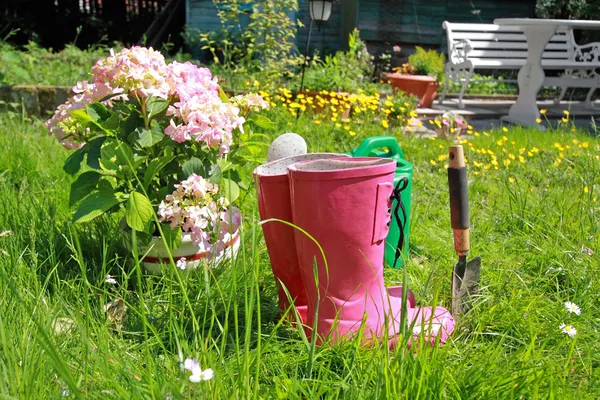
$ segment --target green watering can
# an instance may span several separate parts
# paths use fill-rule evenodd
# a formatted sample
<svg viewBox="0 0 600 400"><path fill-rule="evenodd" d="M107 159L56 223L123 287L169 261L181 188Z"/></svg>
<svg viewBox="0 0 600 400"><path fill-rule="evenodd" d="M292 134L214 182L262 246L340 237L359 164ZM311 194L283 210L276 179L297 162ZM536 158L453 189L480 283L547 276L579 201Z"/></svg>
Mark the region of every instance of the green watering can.
<svg viewBox="0 0 600 400"><path fill-rule="evenodd" d="M359 147L346 154L355 157L373 157L390 158L396 160L397 164L394 180L394 188L403 178L407 178L407 183L400 195L406 214L406 219L403 224L404 239L402 249L403 258L408 257L409 243L412 182L413 166L404 159L404 154L395 138L390 136L374 136L363 140ZM397 245L400 238L400 227L396 218L392 218L389 234L386 240L384 260L388 266L402 267L402 258L395 262ZM392 208L396 209L397 203L394 199Z"/></svg>

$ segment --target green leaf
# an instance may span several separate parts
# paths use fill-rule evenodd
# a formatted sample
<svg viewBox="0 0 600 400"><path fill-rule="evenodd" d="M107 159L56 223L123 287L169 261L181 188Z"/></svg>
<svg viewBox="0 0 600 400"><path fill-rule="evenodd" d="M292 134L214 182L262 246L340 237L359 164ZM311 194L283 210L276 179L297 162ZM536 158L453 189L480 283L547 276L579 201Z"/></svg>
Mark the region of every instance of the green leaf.
<svg viewBox="0 0 600 400"><path fill-rule="evenodd" d="M165 135L162 131L155 129L147 129L139 127L135 131L135 141L143 148L150 147L164 139Z"/></svg>
<svg viewBox="0 0 600 400"><path fill-rule="evenodd" d="M65 161L63 166L63 170L67 173L71 175L75 174L79 171L81 167L81 163L83 160L87 148L84 144L84 146L71 154Z"/></svg>
<svg viewBox="0 0 600 400"><path fill-rule="evenodd" d="M234 164L230 161L224 158L221 158L217 160L217 164L220 168L222 172L225 172L233 167Z"/></svg>
<svg viewBox="0 0 600 400"><path fill-rule="evenodd" d="M209 181L214 184L220 184L221 181L223 176L222 171L218 164L215 164L210 167L209 176Z"/></svg>
<svg viewBox="0 0 600 400"><path fill-rule="evenodd" d="M119 171L117 162L116 149L118 142L111 140L105 142L102 146L100 152L100 164L103 170L111 171L115 174Z"/></svg>
<svg viewBox="0 0 600 400"><path fill-rule="evenodd" d="M75 110L69 111L69 114L78 122L85 126L88 126L91 122L93 125L94 121L86 111L82 109L79 109Z"/></svg>
<svg viewBox="0 0 600 400"><path fill-rule="evenodd" d="M144 174L143 181L143 185L144 189L147 189L150 183L156 174L160 171L174 159L174 156L170 155L171 156L166 156L159 158L153 159L148 166Z"/></svg>
<svg viewBox="0 0 600 400"><path fill-rule="evenodd" d="M143 231L148 223L152 219L153 213L152 205L149 199L144 195L135 191L130 194L126 208L126 214L125 214L127 223L131 228L137 231Z"/></svg>
<svg viewBox="0 0 600 400"><path fill-rule="evenodd" d="M180 227L176 227L172 229L169 224L161 224L162 231L165 239L170 248L173 249L177 248L181 244L182 238L182 231Z"/></svg>
<svg viewBox="0 0 600 400"><path fill-rule="evenodd" d="M128 166L132 166L134 163L134 159L133 152L129 146L123 142L119 142L115 149L116 160L119 165Z"/></svg>
<svg viewBox="0 0 600 400"><path fill-rule="evenodd" d="M131 112L127 118L123 121L121 123L120 127L122 136L126 137L130 134L135 131L137 127L143 126L143 120L137 112Z"/></svg>
<svg viewBox="0 0 600 400"><path fill-rule="evenodd" d="M253 116L250 120L251 121L261 128L268 130L272 130L275 126L273 122L268 118L262 115L258 114Z"/></svg>
<svg viewBox="0 0 600 400"><path fill-rule="evenodd" d="M102 145L107 137L103 136L91 140L88 144L89 150L87 156L87 165L92 168L96 169L100 169L99 159L101 155L101 149Z"/></svg>
<svg viewBox="0 0 600 400"><path fill-rule="evenodd" d="M237 184L233 181L229 179L223 177L222 182L222 186L224 190L225 194L225 196L232 204L239 197L240 191L240 190Z"/></svg>
<svg viewBox="0 0 600 400"><path fill-rule="evenodd" d="M182 167L183 172L186 178L195 173L196 174L202 176L204 176L205 172L205 170L204 166L201 161L197 158L196 157L192 157L192 158L183 164Z"/></svg>
<svg viewBox="0 0 600 400"><path fill-rule="evenodd" d="M221 86L218 86L219 91L219 95L220 99L224 102L229 102L229 98L228 96L222 88Z"/></svg>
<svg viewBox="0 0 600 400"><path fill-rule="evenodd" d="M111 113L106 106L100 103L96 102L90 104L86 106L86 111L89 117L95 122L99 123L107 120L111 117Z"/></svg>
<svg viewBox="0 0 600 400"><path fill-rule="evenodd" d="M95 189L98 182L102 175L95 171L88 171L83 173L78 177L76 181L71 184L69 204L71 206L83 198L87 195L94 189Z"/></svg>
<svg viewBox="0 0 600 400"><path fill-rule="evenodd" d="M76 223L81 223L90 221L103 214L111 208L116 205L123 202L125 198L118 198L113 191L102 189L104 190L93 192L82 200L73 217L73 221Z"/></svg>
<svg viewBox="0 0 600 400"><path fill-rule="evenodd" d="M159 97L150 97L146 104L146 111L148 115L148 119L152 119L155 116L160 114L166 110L169 104L169 102Z"/></svg>

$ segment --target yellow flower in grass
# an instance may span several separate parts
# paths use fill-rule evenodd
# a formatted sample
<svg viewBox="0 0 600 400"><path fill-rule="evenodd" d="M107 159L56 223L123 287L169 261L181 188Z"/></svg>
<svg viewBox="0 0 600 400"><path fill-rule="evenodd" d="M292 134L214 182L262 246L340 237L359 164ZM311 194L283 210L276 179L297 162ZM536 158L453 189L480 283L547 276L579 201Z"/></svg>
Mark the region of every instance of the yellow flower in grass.
<svg viewBox="0 0 600 400"><path fill-rule="evenodd" d="M579 142L579 140L575 138L573 139L572 140L573 145L574 144L578 144Z"/></svg>
<svg viewBox="0 0 600 400"><path fill-rule="evenodd" d="M349 131L350 130L350 126L346 125L345 127L344 125L344 130Z"/></svg>
<svg viewBox="0 0 600 400"><path fill-rule="evenodd" d="M508 132L508 128L506 127L504 127L502 128L503 132Z"/></svg>
<svg viewBox="0 0 600 400"><path fill-rule="evenodd" d="M483 131L484 136L488 136L489 138L490 134L490 133L484 131L484 133Z"/></svg>
<svg viewBox="0 0 600 400"><path fill-rule="evenodd" d="M351 130L348 132L351 137L352 135L352 137L356 135L356 132L355 132Z"/></svg>
<svg viewBox="0 0 600 400"><path fill-rule="evenodd" d="M477 137L481 136L480 135L480 133L476 131L475 130L474 135Z"/></svg>
<svg viewBox="0 0 600 400"><path fill-rule="evenodd" d="M260 86L260 82L256 80L253 81L253 85L254 87L258 87Z"/></svg>
<svg viewBox="0 0 600 400"><path fill-rule="evenodd" d="M590 187L586 186L584 188L584 193L587 193L585 194L589 193L589 188Z"/></svg>
<svg viewBox="0 0 600 400"><path fill-rule="evenodd" d="M567 123L569 121L568 117L564 117L560 120L564 123Z"/></svg>
<svg viewBox="0 0 600 400"><path fill-rule="evenodd" d="M434 123L434 121L430 119L429 122L429 124L433 125Z"/></svg>
<svg viewBox="0 0 600 400"><path fill-rule="evenodd" d="M568 117L570 114L571 113L567 110L563 110L563 114Z"/></svg>
<svg viewBox="0 0 600 400"><path fill-rule="evenodd" d="M530 151L528 152L527 153L529 157L533 157L534 155L535 154Z"/></svg>
<svg viewBox="0 0 600 400"><path fill-rule="evenodd" d="M483 166L483 163L482 163L475 161L474 160L473 164L475 167L480 168Z"/></svg>
<svg viewBox="0 0 600 400"><path fill-rule="evenodd" d="M540 112L541 113L539 114L546 115L547 111L546 109L541 109Z"/></svg>
<svg viewBox="0 0 600 400"><path fill-rule="evenodd" d="M523 156L519 155L519 162L521 163L525 163L525 158Z"/></svg>
<svg viewBox="0 0 600 400"><path fill-rule="evenodd" d="M508 156L511 160L515 160L516 156L511 153L509 153Z"/></svg>
<svg viewBox="0 0 600 400"><path fill-rule="evenodd" d="M543 121L539 118L536 118L536 122L537 124L541 124L542 122Z"/></svg>
<svg viewBox="0 0 600 400"><path fill-rule="evenodd" d="M584 148L588 148L589 147L589 143L588 142L584 142L580 145Z"/></svg>
<svg viewBox="0 0 600 400"><path fill-rule="evenodd" d="M382 119L381 122L382 126L387 129L388 127L389 129L389 124L387 120L386 119Z"/></svg>
<svg viewBox="0 0 600 400"><path fill-rule="evenodd" d="M431 165L437 165L437 162L435 160L431 159L430 162Z"/></svg>
<svg viewBox="0 0 600 400"><path fill-rule="evenodd" d="M509 177L508 180L510 183L514 183L516 181L514 177Z"/></svg>
<svg viewBox="0 0 600 400"><path fill-rule="evenodd" d="M503 160L503 164L506 168L507 167L511 164L511 161L508 159L504 159L506 160Z"/></svg>
<svg viewBox="0 0 600 400"><path fill-rule="evenodd" d="M321 122L320 120L315 120L314 123L318 125L322 123Z"/></svg>

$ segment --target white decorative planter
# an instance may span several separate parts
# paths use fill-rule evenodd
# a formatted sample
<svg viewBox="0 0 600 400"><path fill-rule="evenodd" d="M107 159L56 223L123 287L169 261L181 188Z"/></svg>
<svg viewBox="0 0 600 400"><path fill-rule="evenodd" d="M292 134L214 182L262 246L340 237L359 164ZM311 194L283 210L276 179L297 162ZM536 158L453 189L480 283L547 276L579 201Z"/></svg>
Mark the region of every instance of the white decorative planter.
<svg viewBox="0 0 600 400"><path fill-rule="evenodd" d="M173 259L176 263L183 258L185 258L185 270L197 268L202 262L212 267L217 266L221 261L230 259L238 253L240 242L239 229L226 241L226 247L224 252L216 257L205 251L200 251L199 247L194 245L190 234L184 234L180 246L172 250ZM151 273L157 275L161 275L163 266L170 264L170 259L161 237L153 237L152 241L142 252L142 261L145 268Z"/></svg>

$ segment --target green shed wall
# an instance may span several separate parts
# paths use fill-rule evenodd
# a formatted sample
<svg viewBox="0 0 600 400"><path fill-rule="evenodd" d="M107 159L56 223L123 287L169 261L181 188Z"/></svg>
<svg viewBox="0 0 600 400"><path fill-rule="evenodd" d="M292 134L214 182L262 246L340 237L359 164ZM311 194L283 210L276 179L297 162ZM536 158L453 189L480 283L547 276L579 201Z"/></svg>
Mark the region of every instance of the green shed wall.
<svg viewBox="0 0 600 400"><path fill-rule="evenodd" d="M317 48L321 53L328 53L346 47L348 31L355 25L361 32L361 38L378 48L383 48L388 45L400 44L425 45L445 49L445 34L441 26L444 20L455 22L477 22L490 23L496 18L505 17L535 17L535 0L429 0L425 1L413 0L339 0L334 5L330 20L318 31L314 25L310 44L311 52ZM186 16L187 26L205 31L213 31L221 28L213 0L186 0ZM299 11L291 14L291 18L300 20L306 26L298 29L296 40L297 50L304 54L310 21L308 6L308 0L299 0ZM357 21L354 25L351 19L356 17Z"/></svg>

